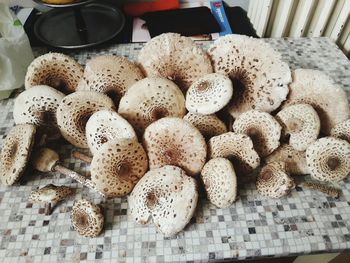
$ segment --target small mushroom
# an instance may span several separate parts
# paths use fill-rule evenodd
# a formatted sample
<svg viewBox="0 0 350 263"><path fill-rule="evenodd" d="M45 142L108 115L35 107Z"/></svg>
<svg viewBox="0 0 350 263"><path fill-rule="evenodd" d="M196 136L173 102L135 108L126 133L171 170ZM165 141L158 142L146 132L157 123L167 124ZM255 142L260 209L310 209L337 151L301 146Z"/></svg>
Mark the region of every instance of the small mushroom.
<svg viewBox="0 0 350 263"><path fill-rule="evenodd" d="M327 185L323 183L311 181L307 181L300 184L301 187L312 190L317 190L315 191L321 192L327 195L328 196L335 198L339 198L339 197L341 194L341 189L339 189L329 185Z"/></svg>
<svg viewBox="0 0 350 263"><path fill-rule="evenodd" d="M208 198L211 203L220 208L224 208L228 207L233 204L236 199L237 195L237 179L236 174L234 168L232 164L228 159L222 158L214 158L205 164L201 172L201 175Z"/></svg>
<svg viewBox="0 0 350 263"><path fill-rule="evenodd" d="M148 156L150 169L154 169L166 165L173 165L178 166L185 170L186 173L193 176L199 173L204 165L205 164L207 152L205 139L198 130L198 129L188 122L182 119L173 117L166 117L155 122L148 126L144 134L144 143Z"/></svg>
<svg viewBox="0 0 350 263"><path fill-rule="evenodd" d="M49 184L42 188L31 192L29 197L29 201L33 203L44 203L45 205L45 215L49 215L51 214L53 209L57 203L65 199L73 194L75 190L72 188L64 186L58 186L51 184Z"/></svg>
<svg viewBox="0 0 350 263"><path fill-rule="evenodd" d="M238 133L246 134L253 140L254 148L258 153L260 157L264 157L268 155L278 148L281 134L281 127L279 123L275 120L273 116L265 112L261 112L256 110L252 110L241 114L235 121L233 125L233 132Z"/></svg>
<svg viewBox="0 0 350 263"><path fill-rule="evenodd" d="M334 137L345 140L349 142L350 142L350 119L349 119L340 123L339 123L332 128L330 136Z"/></svg>
<svg viewBox="0 0 350 263"><path fill-rule="evenodd" d="M337 182L342 180L347 177L350 171L350 143L344 140L336 138L330 137L325 137L320 139L319 139L308 147L306 151L306 160L310 173L313 178L318 180L328 182Z"/></svg>
<svg viewBox="0 0 350 263"><path fill-rule="evenodd" d="M104 217L100 207L97 205L92 203L85 199L81 199L80 201L75 201L72 208L71 217L71 221L74 228L79 234L85 237L97 237L101 232L103 228L104 224Z"/></svg>
<svg viewBox="0 0 350 263"><path fill-rule="evenodd" d="M320 128L320 120L317 113L313 108L313 107L307 104L296 104L287 107L281 110L276 116L277 121L282 125L282 137L290 136L289 143L295 150L300 151L305 151L308 146L316 140L319 134Z"/></svg>
<svg viewBox="0 0 350 263"><path fill-rule="evenodd" d="M128 202L130 214L134 221L140 224L147 224L150 218L153 217L153 222L160 232L167 237L173 236L182 230L188 224L194 213L197 205L198 197L196 181L190 177L180 168L175 166L165 165L163 167L148 171L137 184L129 197Z"/></svg>
<svg viewBox="0 0 350 263"><path fill-rule="evenodd" d="M229 102L232 97L233 92L233 88L232 83L230 79L224 75L216 73L212 73L204 76L196 80L190 87L187 91L186 96L186 107L188 111L195 113L206 115L215 113L224 108Z"/></svg>
<svg viewBox="0 0 350 263"><path fill-rule="evenodd" d="M260 172L257 178L256 186L258 191L261 195L273 198L279 198L289 194L291 190L295 188L295 184L293 179L286 173L285 166L284 162L272 162L263 167Z"/></svg>

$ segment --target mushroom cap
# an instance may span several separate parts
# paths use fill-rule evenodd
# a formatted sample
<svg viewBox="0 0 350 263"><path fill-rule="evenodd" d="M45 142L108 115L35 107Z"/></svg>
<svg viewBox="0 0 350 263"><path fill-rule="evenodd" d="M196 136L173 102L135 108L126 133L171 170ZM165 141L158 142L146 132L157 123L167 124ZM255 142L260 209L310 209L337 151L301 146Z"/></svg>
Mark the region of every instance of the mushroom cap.
<svg viewBox="0 0 350 263"><path fill-rule="evenodd" d="M129 89L121 100L119 106L118 113L130 122L138 134L142 135L146 127L153 122L161 118L169 116L174 117L182 117L186 114L185 103L185 99L181 91L175 83L165 78L146 78L139 81L129 88Z"/></svg>
<svg viewBox="0 0 350 263"><path fill-rule="evenodd" d="M207 51L211 58L212 64L215 72L227 75L233 82L233 89L234 91L233 98L229 104L229 112L235 119L243 112L253 109L266 112L270 112L278 108L282 102L286 99L288 92L288 85L291 80L291 74L288 64L282 61L281 55L277 52L267 43L261 40L241 35L227 35L216 40Z"/></svg>
<svg viewBox="0 0 350 263"><path fill-rule="evenodd" d="M29 201L31 202L38 203L42 203L59 202L65 199L69 196L70 196L74 193L74 189L69 187L63 186L58 186L51 184L49 184L37 190L31 192L29 197Z"/></svg>
<svg viewBox="0 0 350 263"><path fill-rule="evenodd" d="M214 158L207 162L204 166L201 172L201 175L208 198L211 203L220 208L225 208L230 206L236 200L237 194L237 179L236 174L234 168L232 164L228 159L222 158Z"/></svg>
<svg viewBox="0 0 350 263"><path fill-rule="evenodd" d="M12 185L20 178L23 173L25 169L31 153L34 142L35 135L36 131L36 127L31 124L19 124L12 128L5 139L0 154L0 179L2 184L8 186Z"/></svg>
<svg viewBox="0 0 350 263"><path fill-rule="evenodd" d="M83 67L72 58L66 55L59 53L48 53L34 59L29 66L25 78L25 88L28 89L34 86L41 85L47 85L56 89L66 94L70 93L75 91L79 81L83 75Z"/></svg>
<svg viewBox="0 0 350 263"><path fill-rule="evenodd" d="M350 119L349 119L340 123L339 123L332 128L331 132L331 136L334 137L345 140L349 142L350 142Z"/></svg>
<svg viewBox="0 0 350 263"><path fill-rule="evenodd" d="M186 173L193 176L199 173L204 165L206 160L207 151L205 139L198 130L198 129L188 122L182 119L173 117L165 117L153 123L146 128L144 135L144 143L148 156L150 169L154 169L166 165L173 165L178 166L185 170Z"/></svg>
<svg viewBox="0 0 350 263"><path fill-rule="evenodd" d="M317 138L319 134L320 128L320 121L319 117L317 113L313 108L313 107L307 104L296 104L286 107L279 112L276 116L277 121L282 125L282 137L285 137L290 134L289 143L292 147L298 151L305 151L310 144L314 142Z"/></svg>
<svg viewBox="0 0 350 263"><path fill-rule="evenodd" d="M233 86L231 80L226 76L221 74L215 73L211 73L213 74L208 74L201 77L192 83L186 94L186 106L187 110L194 113L203 114L212 114L220 110L226 106L229 102L232 97L233 91Z"/></svg>
<svg viewBox="0 0 350 263"><path fill-rule="evenodd" d="M197 128L202 134L206 139L208 139L214 136L216 136L224 133L227 132L227 128L224 122L219 119L215 114L207 115L202 115L189 112L184 116L184 118L183 119L189 122Z"/></svg>
<svg viewBox="0 0 350 263"><path fill-rule="evenodd" d="M285 166L284 162L272 162L263 167L258 175L256 185L258 191L261 195L273 198L279 198L286 195L290 193L291 190L295 188L295 184L293 179L286 173Z"/></svg>
<svg viewBox="0 0 350 263"><path fill-rule="evenodd" d="M185 37L175 33L165 33L149 40L140 51L138 58L138 60L147 76L154 77L164 77L174 81L183 91L186 91L190 86L194 80L200 77L213 72L212 66L209 58L205 51L199 46L194 43L189 37Z"/></svg>
<svg viewBox="0 0 350 263"><path fill-rule="evenodd" d="M131 216L138 224L146 224L152 216L153 222L160 232L169 237L174 235L182 230L189 222L193 215L197 205L198 197L196 181L187 175L181 168L175 166L167 165L160 168L148 171L145 175L137 184L129 197L128 202Z"/></svg>
<svg viewBox="0 0 350 263"><path fill-rule="evenodd" d="M100 110L102 111L95 112L89 119L86 124L86 131L87 143L93 155L99 150L102 145L108 141L116 139L132 139L137 140L137 136L132 126L122 117L117 113L113 111L109 110Z"/></svg>
<svg viewBox="0 0 350 263"><path fill-rule="evenodd" d="M31 162L32 164L35 169L41 172L48 172L53 171L55 166L59 161L59 157L58 153L53 150L43 147L45 148L40 148L35 150L33 154L32 153Z"/></svg>
<svg viewBox="0 0 350 263"><path fill-rule="evenodd" d="M208 145L209 157L211 159L221 157L230 159L233 163L235 170L237 174L244 173L242 174L247 174L251 172L260 165L260 157L254 149L252 140L248 136L244 134L238 134L231 132L226 133L212 137L209 141Z"/></svg>
<svg viewBox="0 0 350 263"><path fill-rule="evenodd" d="M86 132L85 127L88 120L92 114L100 110L104 109L115 110L114 105L112 100L107 96L101 93L93 91L77 91L67 96L62 100L57 109L57 121L58 125L63 137L72 144L77 147L84 148L88 148L86 136Z"/></svg>
<svg viewBox="0 0 350 263"><path fill-rule="evenodd" d="M89 200L82 199L81 200L75 201L72 208L71 217L72 224L75 230L81 235L85 237L95 237L99 235L103 228L104 222L104 217L101 210L99 206L88 201Z"/></svg>
<svg viewBox="0 0 350 263"><path fill-rule="evenodd" d="M131 192L132 189L142 176L146 173L148 166L147 155L141 144L134 140L130 139L117 139L103 144L93 157L91 164L91 181L95 184L97 189L109 198L120 197L124 196Z"/></svg>
<svg viewBox="0 0 350 263"><path fill-rule="evenodd" d="M315 179L320 181L333 182L337 182L342 180L347 177L350 171L350 143L344 140L336 138L330 137L324 137L311 144L306 151L306 160L311 176Z"/></svg>
<svg viewBox="0 0 350 263"><path fill-rule="evenodd" d="M268 156L265 159L267 163L276 162L284 162L285 164L285 169L288 174L295 175L302 175L309 174L309 171L306 162L306 156L305 151L298 151L294 149L291 145L287 144L283 144L272 153Z"/></svg>
<svg viewBox="0 0 350 263"><path fill-rule="evenodd" d="M321 122L321 130L325 135L329 135L331 130L335 125L344 121L350 118L350 112L349 105L346 93L341 87L337 86L331 78L321 71L309 69L297 69L292 73L293 81L289 86L290 92L286 101L283 106L284 107L294 104L306 103L311 105L317 112Z"/></svg>
<svg viewBox="0 0 350 263"><path fill-rule="evenodd" d="M233 131L237 133L247 134L252 140L254 145L254 148L258 153L260 157L264 157L268 155L278 148L280 141L281 131L282 127L273 116L265 112L261 112L256 110L251 110L241 114L235 121L233 125Z"/></svg>

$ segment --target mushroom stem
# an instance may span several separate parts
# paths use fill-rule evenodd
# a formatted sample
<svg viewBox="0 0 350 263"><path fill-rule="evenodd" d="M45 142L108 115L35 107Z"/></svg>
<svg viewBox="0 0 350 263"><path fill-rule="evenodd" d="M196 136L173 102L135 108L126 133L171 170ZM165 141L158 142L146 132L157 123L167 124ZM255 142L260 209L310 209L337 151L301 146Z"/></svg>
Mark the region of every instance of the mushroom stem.
<svg viewBox="0 0 350 263"><path fill-rule="evenodd" d="M341 190L332 186L317 182L304 182L300 184L301 187L312 190L315 190L323 193L330 197L337 198L340 196L341 192Z"/></svg>
<svg viewBox="0 0 350 263"><path fill-rule="evenodd" d="M53 207L51 203L52 202L48 202L44 204L46 205L45 206L44 211L45 215L51 215L53 209L52 209Z"/></svg>
<svg viewBox="0 0 350 263"><path fill-rule="evenodd" d="M87 163L91 163L92 161L92 157L88 156L85 154L81 152L77 151L73 151L72 154L73 157L80 160L85 162Z"/></svg>

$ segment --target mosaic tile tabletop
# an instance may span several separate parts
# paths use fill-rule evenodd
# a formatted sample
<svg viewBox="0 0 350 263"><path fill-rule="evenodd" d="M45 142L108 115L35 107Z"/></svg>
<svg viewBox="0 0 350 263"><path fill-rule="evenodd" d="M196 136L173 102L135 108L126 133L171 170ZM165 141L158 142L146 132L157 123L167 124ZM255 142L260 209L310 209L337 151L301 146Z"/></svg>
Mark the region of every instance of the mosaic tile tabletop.
<svg viewBox="0 0 350 263"><path fill-rule="evenodd" d="M71 262L77 261L150 262L174 262L185 261L194 262L221 261L225 259L241 259L250 258L290 256L303 254L341 251L350 248L350 178L340 184L343 194L338 200L297 187L289 196L278 200L264 198L258 194L254 184L247 184L239 189L239 200L228 209L217 209L202 198L199 202L195 215L185 230L173 238L165 239L152 225L140 226L128 219L126 197L105 201L95 194L77 184L70 179L58 174L43 174L29 169L17 185L9 187L0 186L0 257L3 262ZM350 94L350 62L332 41L325 38L316 39L266 39L273 47L282 53L284 59L289 62L291 69L301 67L318 69L326 72ZM70 222L70 211L74 201L83 197L99 204L103 207L106 220L104 232L98 238L85 238L78 235L72 228ZM56 207L51 216L45 216L43 207L38 204L32 204L27 201L30 192L49 183L77 187L77 194ZM110 48L70 53L83 64L91 57L98 54L113 54L126 56L133 60L143 44L129 44L109 47ZM0 101L0 146L8 131L14 124L12 115L13 99ZM71 158L72 147L63 143L58 148L64 165L87 176L90 168L86 164ZM41 49L36 51L36 56L47 51ZM201 43L206 47L210 43Z"/></svg>

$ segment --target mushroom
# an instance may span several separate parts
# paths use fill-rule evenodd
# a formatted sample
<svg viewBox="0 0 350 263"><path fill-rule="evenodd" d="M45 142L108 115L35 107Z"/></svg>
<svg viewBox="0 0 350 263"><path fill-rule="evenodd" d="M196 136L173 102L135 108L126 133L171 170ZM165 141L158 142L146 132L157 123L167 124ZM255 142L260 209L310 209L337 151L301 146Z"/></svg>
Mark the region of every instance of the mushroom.
<svg viewBox="0 0 350 263"><path fill-rule="evenodd" d="M236 200L237 194L237 181L236 174L234 168L232 164L228 159L222 158L214 158L205 164L201 172L201 175L208 198L211 203L220 208L225 208L230 206Z"/></svg>
<svg viewBox="0 0 350 263"><path fill-rule="evenodd" d="M45 215L49 215L51 214L54 207L57 203L65 199L69 196L70 196L74 193L74 189L69 187L63 186L58 186L51 184L49 184L42 188L31 192L29 197L29 201L33 203L44 203L45 205Z"/></svg>
<svg viewBox="0 0 350 263"><path fill-rule="evenodd" d="M65 95L55 89L48 86L42 85L38 85L24 91L15 99L14 104L13 116L16 124L22 124L24 123L33 124L37 126L48 140L54 140L60 138L60 132L57 125L56 116L56 111L59 104Z"/></svg>
<svg viewBox="0 0 350 263"><path fill-rule="evenodd" d="M290 193L291 190L295 188L295 184L293 179L286 173L285 166L284 162L272 162L263 167L258 175L256 185L258 192L262 195L268 197L275 198L279 198L286 195Z"/></svg>
<svg viewBox="0 0 350 263"><path fill-rule="evenodd" d="M128 120L135 129L137 133L141 136L148 125L161 118L169 116L182 118L186 114L185 103L185 99L181 91L175 83L165 78L146 78L140 81L139 81L129 88L124 97L120 101L118 113Z"/></svg>
<svg viewBox="0 0 350 263"><path fill-rule="evenodd" d="M242 134L236 134L232 132L229 132L213 137L209 140L208 148L209 154L208 154L210 159L221 157L226 158L233 162L233 165L237 174L249 174L256 168L260 165L260 160L259 156L253 147L253 143L251 139L246 135Z"/></svg>
<svg viewBox="0 0 350 263"><path fill-rule="evenodd" d="M350 111L347 96L343 89L335 84L333 80L322 72L317 70L307 69L296 69L293 73L293 82L289 85L290 91L288 98L283 107L285 107L294 104L306 103L311 105L317 112L321 122L321 130L325 135L329 135L331 130L335 125L344 121L350 118Z"/></svg>
<svg viewBox="0 0 350 263"><path fill-rule="evenodd" d="M317 190L315 191L321 192L327 195L328 196L335 198L339 198L340 194L341 194L341 190L340 189L315 181L317 182L312 181L308 181L300 184L301 187L312 190Z"/></svg>
<svg viewBox="0 0 350 263"><path fill-rule="evenodd" d="M320 121L319 117L317 113L313 108L313 107L307 104L296 104L287 107L281 110L276 116L277 121L282 125L282 137L290 136L289 143L295 150L300 151L305 151L310 144L317 140L319 134L320 128Z"/></svg>
<svg viewBox="0 0 350 263"><path fill-rule="evenodd" d="M224 108L229 102L232 97L233 92L233 88L232 83L230 79L224 75L216 73L207 74L193 82L186 94L186 106L187 110L194 113L203 114L212 114Z"/></svg>
<svg viewBox="0 0 350 263"><path fill-rule="evenodd" d="M213 72L212 66L209 58L205 51L194 43L189 37L185 37L175 33L165 33L153 38L145 44L145 45L140 51L138 58L142 68L148 77L164 77L173 81L185 92L190 86L194 80L200 77Z"/></svg>
<svg viewBox="0 0 350 263"><path fill-rule="evenodd" d="M114 110L114 105L111 99L105 95L101 93L93 91L77 91L67 96L62 100L57 109L57 122L62 135L66 140L72 144L77 147L84 148L88 148L86 133L85 127L88 120L92 114L98 111L103 109Z"/></svg>
<svg viewBox="0 0 350 263"><path fill-rule="evenodd" d="M100 56L97 56L87 61L84 73L84 77L80 80L77 90L88 90L100 92L107 94L114 102L116 106L118 106L120 98L124 95L128 88L136 82L144 78L144 76L140 68L134 63L124 57L109 55L104 55Z"/></svg>
<svg viewBox="0 0 350 263"><path fill-rule="evenodd" d="M71 221L74 229L81 235L85 237L97 237L101 232L103 228L104 222L104 217L100 207L97 205L92 203L85 199L80 199L82 200L75 201L72 208L71 217Z"/></svg>
<svg viewBox="0 0 350 263"><path fill-rule="evenodd" d="M4 141L2 149L0 153L0 179L2 184L8 186L13 185L22 175L25 170L28 161L30 157L35 138L36 128L33 124L19 124L11 129Z"/></svg>
<svg viewBox="0 0 350 263"><path fill-rule="evenodd" d="M25 88L28 89L34 86L41 85L47 85L56 89L66 94L70 93L75 91L79 81L83 75L83 69L81 65L77 63L74 59L66 55L58 53L48 53L34 59L29 66L25 78Z"/></svg>
<svg viewBox="0 0 350 263"><path fill-rule="evenodd" d="M306 160L310 173L313 178L318 180L328 182L337 182L342 180L347 177L350 171L350 143L344 140L336 138L330 137L325 137L320 139L319 139L308 147L306 151Z"/></svg>
<svg viewBox="0 0 350 263"><path fill-rule="evenodd" d="M288 85L291 80L291 74L288 64L282 61L281 55L277 52L267 43L263 40L253 38L241 35L227 35L216 40L207 51L211 58L212 64L215 72L224 74L232 80L233 84L233 97L228 106L229 113L236 119L242 113L253 109L266 112L271 112L278 108L282 102L286 99L288 92Z"/></svg>
<svg viewBox="0 0 350 263"><path fill-rule="evenodd" d="M207 115L202 115L189 112L182 118L187 121L196 127L202 134L206 139L210 139L211 137L219 135L224 133L228 131L227 130L225 123L218 118L215 114Z"/></svg>
<svg viewBox="0 0 350 263"><path fill-rule="evenodd" d="M273 116L265 112L261 112L256 110L251 110L241 114L235 121L233 125L233 132L238 133L247 134L252 140L254 145L254 149L256 150L260 157L264 157L268 155L278 148L281 134L281 127L279 123L275 120Z"/></svg>
<svg viewBox="0 0 350 263"><path fill-rule="evenodd" d="M153 217L153 222L159 231L167 237L173 236L185 228L192 217L195 211L197 205L198 197L196 181L190 177L179 167L168 165L163 166L163 167L148 171L140 181L136 185L128 199L129 209L131 217L139 224L147 224L150 218Z"/></svg>
<svg viewBox="0 0 350 263"><path fill-rule="evenodd" d="M349 142L350 142L350 119L349 119L340 123L339 123L332 128L330 135L333 137L334 137L345 140Z"/></svg>
<svg viewBox="0 0 350 263"><path fill-rule="evenodd" d="M173 165L178 166L185 170L186 173L193 176L199 173L204 165L205 164L207 152L205 140L199 131L191 124L183 119L172 117L165 117L153 123L146 128L144 135L144 143L148 156L150 169L154 169L166 165Z"/></svg>
<svg viewBox="0 0 350 263"><path fill-rule="evenodd" d="M93 155L99 150L102 145L108 141L121 138L138 140L136 134L132 126L122 117L117 113L113 111L109 110L100 110L102 111L95 112L89 119L86 124L86 133L87 143Z"/></svg>

